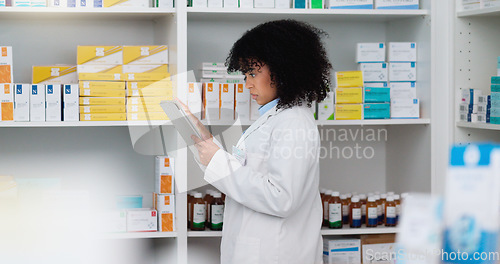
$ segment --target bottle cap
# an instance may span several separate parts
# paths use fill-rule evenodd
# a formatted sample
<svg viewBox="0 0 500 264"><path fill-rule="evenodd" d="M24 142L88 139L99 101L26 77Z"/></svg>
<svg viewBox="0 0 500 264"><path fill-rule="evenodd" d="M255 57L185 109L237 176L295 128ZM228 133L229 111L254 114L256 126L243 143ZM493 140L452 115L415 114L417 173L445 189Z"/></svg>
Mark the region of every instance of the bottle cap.
<svg viewBox="0 0 500 264"><path fill-rule="evenodd" d="M380 200L380 195L374 195L374 197L376 200Z"/></svg>
<svg viewBox="0 0 500 264"><path fill-rule="evenodd" d="M369 197L368 198L368 202L375 202L376 201L375 197L371 196Z"/></svg>
<svg viewBox="0 0 500 264"><path fill-rule="evenodd" d="M341 196L340 194L340 199L345 200L347 198L346 195L342 194Z"/></svg>
<svg viewBox="0 0 500 264"><path fill-rule="evenodd" d="M395 193L393 192L387 192L387 195L390 196L394 196Z"/></svg>
<svg viewBox="0 0 500 264"><path fill-rule="evenodd" d="M352 202L355 203L359 202L359 197L357 196L353 196L351 199Z"/></svg>
<svg viewBox="0 0 500 264"><path fill-rule="evenodd" d="M332 195L334 197L339 197L340 193L339 195L339 192L332 192L331 196Z"/></svg>
<svg viewBox="0 0 500 264"><path fill-rule="evenodd" d="M331 195L333 191L332 190L328 190L325 192L325 196L326 195L330 196Z"/></svg>
<svg viewBox="0 0 500 264"><path fill-rule="evenodd" d="M386 199L387 198L387 194L382 194L380 195L381 199Z"/></svg>
<svg viewBox="0 0 500 264"><path fill-rule="evenodd" d="M202 198L202 193L197 192L194 196L196 198Z"/></svg>
<svg viewBox="0 0 500 264"><path fill-rule="evenodd" d="M360 194L359 196L361 200L363 200L367 199L367 196L364 194Z"/></svg>
<svg viewBox="0 0 500 264"><path fill-rule="evenodd" d="M351 193L347 193L346 196L346 197L351 198L352 196L352 194Z"/></svg>
<svg viewBox="0 0 500 264"><path fill-rule="evenodd" d="M326 190L327 189L321 188L320 191L321 194L325 194Z"/></svg>
<svg viewBox="0 0 500 264"><path fill-rule="evenodd" d="M220 192L214 192L213 195L214 198L221 198L222 196Z"/></svg>
<svg viewBox="0 0 500 264"><path fill-rule="evenodd" d="M388 196L387 199L388 202L393 202L394 200L393 196Z"/></svg>
<svg viewBox="0 0 500 264"><path fill-rule="evenodd" d="M394 200L399 200L400 199L400 195L396 194L395 196L394 194Z"/></svg>

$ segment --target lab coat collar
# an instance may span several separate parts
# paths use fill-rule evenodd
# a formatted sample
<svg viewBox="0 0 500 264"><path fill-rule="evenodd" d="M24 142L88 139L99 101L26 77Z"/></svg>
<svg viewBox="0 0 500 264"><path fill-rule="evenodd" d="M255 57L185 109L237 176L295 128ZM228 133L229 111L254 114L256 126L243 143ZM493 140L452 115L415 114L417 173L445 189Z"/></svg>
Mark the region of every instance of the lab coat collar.
<svg viewBox="0 0 500 264"><path fill-rule="evenodd" d="M283 111L283 108L278 109L276 105L275 106L265 113L258 118L244 133L240 139L237 144L237 146L241 146L241 145L246 138L257 129L267 122L268 119L272 116L276 115L282 111Z"/></svg>

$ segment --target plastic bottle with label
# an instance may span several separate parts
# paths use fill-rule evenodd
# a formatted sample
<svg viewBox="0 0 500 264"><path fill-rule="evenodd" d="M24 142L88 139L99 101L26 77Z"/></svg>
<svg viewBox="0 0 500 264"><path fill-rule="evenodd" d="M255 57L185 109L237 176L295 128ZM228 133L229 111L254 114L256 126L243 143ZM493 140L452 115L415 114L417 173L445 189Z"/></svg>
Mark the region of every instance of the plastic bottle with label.
<svg viewBox="0 0 500 264"><path fill-rule="evenodd" d="M378 206L376 200L374 196L369 196L368 199L366 207L366 227L377 227L378 225Z"/></svg>
<svg viewBox="0 0 500 264"><path fill-rule="evenodd" d="M332 191L331 190L327 190L325 193L325 194L322 201L323 207L323 226L328 226L329 212L329 201L331 198Z"/></svg>
<svg viewBox="0 0 500 264"><path fill-rule="evenodd" d="M364 194L360 194L359 197L360 197L360 201L362 205L362 222L363 224L366 223L366 212L367 196Z"/></svg>
<svg viewBox="0 0 500 264"><path fill-rule="evenodd" d="M343 224L349 224L349 207L350 203L346 196L347 195L341 195L340 197L342 204L342 220Z"/></svg>
<svg viewBox="0 0 500 264"><path fill-rule="evenodd" d="M337 229L342 228L342 202L339 196L339 192L333 192L329 201L329 223L328 227L332 229Z"/></svg>
<svg viewBox="0 0 500 264"><path fill-rule="evenodd" d="M394 197L394 201L396 205L396 226L399 222L399 218L401 213L401 208L400 195L397 195L397 194L392 197Z"/></svg>
<svg viewBox="0 0 500 264"><path fill-rule="evenodd" d="M192 201L192 217L191 230L196 231L201 231L205 230L206 212L205 203L202 197L202 193L196 193L193 200Z"/></svg>
<svg viewBox="0 0 500 264"><path fill-rule="evenodd" d="M378 225L381 225L383 223L382 212L383 210L382 205L382 201L380 199L380 195L376 195L373 197L375 197L377 205L377 209L378 221Z"/></svg>
<svg viewBox="0 0 500 264"><path fill-rule="evenodd" d="M386 199L385 208L385 226L391 227L396 226L396 202L395 204L394 199L392 196L388 196Z"/></svg>
<svg viewBox="0 0 500 264"><path fill-rule="evenodd" d="M207 218L205 224L208 227L210 227L211 219L210 220L211 215L210 208L211 210L210 204L212 203L213 199L213 190L207 190L203 199L205 202L206 212L206 216Z"/></svg>
<svg viewBox="0 0 500 264"><path fill-rule="evenodd" d="M197 192L189 192L187 196L188 218L188 228L192 227L191 226L192 220L192 201L194 198L194 194Z"/></svg>
<svg viewBox="0 0 500 264"><path fill-rule="evenodd" d="M350 211L350 227L353 228L360 228L361 226L361 219L362 215L361 210L361 203L358 196L354 196L351 198Z"/></svg>
<svg viewBox="0 0 500 264"><path fill-rule="evenodd" d="M222 194L218 192L214 192L213 195L213 199L210 205L211 218L210 225L210 229L213 230L217 231L222 230L223 225L224 207L224 202L222 199Z"/></svg>

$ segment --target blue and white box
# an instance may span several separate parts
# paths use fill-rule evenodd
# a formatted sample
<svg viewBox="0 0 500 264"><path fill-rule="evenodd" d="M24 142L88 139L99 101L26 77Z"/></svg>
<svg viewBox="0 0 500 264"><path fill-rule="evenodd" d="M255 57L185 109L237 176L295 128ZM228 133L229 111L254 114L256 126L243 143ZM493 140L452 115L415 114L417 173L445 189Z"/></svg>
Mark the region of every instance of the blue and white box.
<svg viewBox="0 0 500 264"><path fill-rule="evenodd" d="M33 122L44 122L45 120L45 85L41 84L32 84L31 86L30 99L30 121Z"/></svg>
<svg viewBox="0 0 500 264"><path fill-rule="evenodd" d="M369 83L364 83L364 87L379 88L388 88L389 86L388 82L371 82Z"/></svg>
<svg viewBox="0 0 500 264"><path fill-rule="evenodd" d="M472 144L464 146L454 146L451 150L451 156L445 188L444 215L444 228L442 258L443 263L479 263L483 264L496 263L495 258L486 258L475 260L471 258L464 259L457 258L457 251L463 255L476 256L486 255L497 250L500 196L500 146L488 144Z"/></svg>
<svg viewBox="0 0 500 264"><path fill-rule="evenodd" d="M391 108L389 103L369 103L363 105L363 111L364 119L388 119L391 117L390 112L390 108Z"/></svg>
<svg viewBox="0 0 500 264"><path fill-rule="evenodd" d="M389 81L392 82L413 82L417 80L417 77L416 62L400 62L396 63L389 63Z"/></svg>
<svg viewBox="0 0 500 264"><path fill-rule="evenodd" d="M328 8L331 9L374 9L373 0L329 0L328 3Z"/></svg>
<svg viewBox="0 0 500 264"><path fill-rule="evenodd" d="M413 99L409 99L401 98L399 99L391 99L391 118L396 119L417 119L420 117L419 112L419 99L415 98Z"/></svg>
<svg viewBox="0 0 500 264"><path fill-rule="evenodd" d="M361 264L361 244L360 239L343 239L333 240L323 239L323 263L326 264L342 263L357 264Z"/></svg>
<svg viewBox="0 0 500 264"><path fill-rule="evenodd" d="M29 0L13 0L14 4L13 6L18 7L30 7L31 5L31 1Z"/></svg>
<svg viewBox="0 0 500 264"><path fill-rule="evenodd" d="M390 87L391 99L395 99L402 98L410 99L417 98L417 87L416 82L392 82L394 83L390 83Z"/></svg>
<svg viewBox="0 0 500 264"><path fill-rule="evenodd" d="M30 120L30 85L28 84L15 84L14 103L14 121L19 122L29 122Z"/></svg>
<svg viewBox="0 0 500 264"><path fill-rule="evenodd" d="M389 62L416 62L417 60L417 44L414 42L392 42L388 43L388 58Z"/></svg>
<svg viewBox="0 0 500 264"><path fill-rule="evenodd" d="M47 1L45 0L33 0L29 1L31 2L31 7L47 7Z"/></svg>
<svg viewBox="0 0 500 264"><path fill-rule="evenodd" d="M364 97L364 103L389 103L391 99L390 92L390 88L370 87L365 87L364 90L363 99Z"/></svg>
<svg viewBox="0 0 500 264"><path fill-rule="evenodd" d="M386 54L385 44L383 43L358 43L357 46L356 61L357 63L372 62L378 62L382 63L385 62Z"/></svg>
<svg viewBox="0 0 500 264"><path fill-rule="evenodd" d="M482 91L478 89L474 89L470 88L471 89L462 89L461 92L461 101L462 103L466 103L472 105L473 105L475 101L479 101L478 97L481 96L482 96Z"/></svg>
<svg viewBox="0 0 500 264"><path fill-rule="evenodd" d="M64 86L63 93L63 121L79 121L79 85L77 84L66 84L62 86Z"/></svg>
<svg viewBox="0 0 500 264"><path fill-rule="evenodd" d="M94 0L76 0L76 6L79 8L93 8L94 6Z"/></svg>
<svg viewBox="0 0 500 264"><path fill-rule="evenodd" d="M60 122L62 119L62 106L61 85L59 84L50 84L46 85L46 110L45 108L46 116L46 121L56 122Z"/></svg>
<svg viewBox="0 0 500 264"><path fill-rule="evenodd" d="M419 0L403 0L405 1L399 0L375 0L375 9L419 9Z"/></svg>
<svg viewBox="0 0 500 264"><path fill-rule="evenodd" d="M363 76L363 81L366 82L387 82L388 80L388 70L387 63L383 62L384 63L360 63L358 67L361 72L362 70Z"/></svg>

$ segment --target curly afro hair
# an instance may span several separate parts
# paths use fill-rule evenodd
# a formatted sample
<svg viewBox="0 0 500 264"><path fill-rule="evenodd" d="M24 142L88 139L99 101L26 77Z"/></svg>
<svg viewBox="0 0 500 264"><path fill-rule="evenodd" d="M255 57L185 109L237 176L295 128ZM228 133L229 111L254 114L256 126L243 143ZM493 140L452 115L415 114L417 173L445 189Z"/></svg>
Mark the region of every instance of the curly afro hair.
<svg viewBox="0 0 500 264"><path fill-rule="evenodd" d="M321 40L321 36L327 36L325 32L306 23L288 19L268 22L261 24L245 33L233 46L225 62L229 72L240 71L246 74L263 65L268 65L271 75L271 79L277 90L277 94L280 99L277 108L290 108L296 105L301 105L305 102L310 107L313 101L322 101L327 95L331 83L330 72L332 68Z"/></svg>

